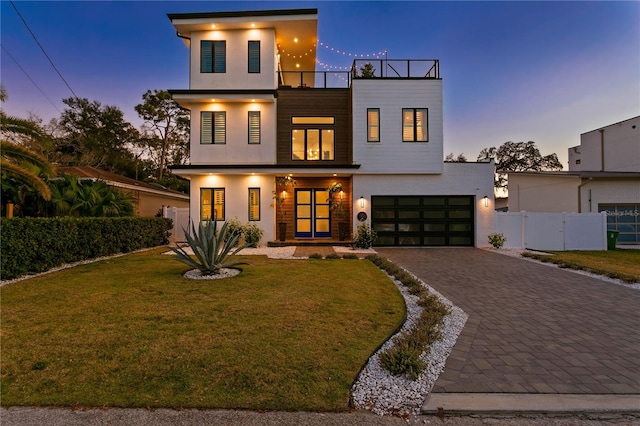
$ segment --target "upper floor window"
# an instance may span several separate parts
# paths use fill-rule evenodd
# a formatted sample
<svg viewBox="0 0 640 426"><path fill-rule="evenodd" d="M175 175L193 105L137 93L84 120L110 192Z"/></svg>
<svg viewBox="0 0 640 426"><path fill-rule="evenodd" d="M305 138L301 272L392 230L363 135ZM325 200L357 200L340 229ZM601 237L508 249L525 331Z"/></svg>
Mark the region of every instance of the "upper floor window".
<svg viewBox="0 0 640 426"><path fill-rule="evenodd" d="M428 109L424 108L402 108L402 126L403 132L402 137L403 142L428 142Z"/></svg>
<svg viewBox="0 0 640 426"><path fill-rule="evenodd" d="M261 122L260 111L248 111L248 144L260 144L261 134Z"/></svg>
<svg viewBox="0 0 640 426"><path fill-rule="evenodd" d="M292 146L292 160L334 160L335 152L335 146L334 133L333 129L293 129L291 142Z"/></svg>
<svg viewBox="0 0 640 426"><path fill-rule="evenodd" d="M260 73L260 41L248 41L248 73Z"/></svg>
<svg viewBox="0 0 640 426"><path fill-rule="evenodd" d="M318 125L323 124L328 124L332 125L335 124L335 117L292 117L291 120L292 124L314 124Z"/></svg>
<svg viewBox="0 0 640 426"><path fill-rule="evenodd" d="M211 112L207 111L201 111L201 125L200 144L226 144L226 112L222 111Z"/></svg>
<svg viewBox="0 0 640 426"><path fill-rule="evenodd" d="M221 220L225 220L225 188L201 188L200 195L201 212L200 219L203 220L214 219Z"/></svg>
<svg viewBox="0 0 640 426"><path fill-rule="evenodd" d="M367 108L367 142L380 142L380 108Z"/></svg>
<svg viewBox="0 0 640 426"><path fill-rule="evenodd" d="M226 73L226 41L215 41L201 40L201 73Z"/></svg>

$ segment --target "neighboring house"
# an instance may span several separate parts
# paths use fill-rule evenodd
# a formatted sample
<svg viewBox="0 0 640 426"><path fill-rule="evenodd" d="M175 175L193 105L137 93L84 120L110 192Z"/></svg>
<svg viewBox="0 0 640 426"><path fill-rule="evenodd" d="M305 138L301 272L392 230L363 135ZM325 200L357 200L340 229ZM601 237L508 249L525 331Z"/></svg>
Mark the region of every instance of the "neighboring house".
<svg viewBox="0 0 640 426"><path fill-rule="evenodd" d="M130 194L134 199L134 212L136 216L152 217L159 213L165 206L189 208L189 195L177 191L171 190L157 184L143 182L88 166L61 166L56 169L59 174L65 174L76 176L81 179L103 180L107 185L115 187Z"/></svg>
<svg viewBox="0 0 640 426"><path fill-rule="evenodd" d="M582 134L580 146L569 148L569 172L531 172L509 173L509 211L587 213L607 211L608 228L619 231L618 242L622 244L640 244L640 117L635 117L606 127Z"/></svg>
<svg viewBox="0 0 640 426"><path fill-rule="evenodd" d="M352 71L316 71L317 9L169 14L169 19L189 49L190 88L170 91L175 101L191 111L191 164L172 167L173 172L191 180L191 219L195 222L215 216L222 221L236 217L242 221L253 221L264 230L264 241L274 241L279 236L273 194L284 199L286 240L337 240L339 223L346 222L350 236L360 222L370 223L379 235L375 245L427 246L432 245L472 246L485 244L493 228L493 163L443 163L443 92L438 60L354 60ZM343 189L335 198L343 203L346 216L343 220L329 208L327 188L338 182ZM283 192L275 183L288 175L297 181ZM373 77L360 70L368 63L373 64Z"/></svg>

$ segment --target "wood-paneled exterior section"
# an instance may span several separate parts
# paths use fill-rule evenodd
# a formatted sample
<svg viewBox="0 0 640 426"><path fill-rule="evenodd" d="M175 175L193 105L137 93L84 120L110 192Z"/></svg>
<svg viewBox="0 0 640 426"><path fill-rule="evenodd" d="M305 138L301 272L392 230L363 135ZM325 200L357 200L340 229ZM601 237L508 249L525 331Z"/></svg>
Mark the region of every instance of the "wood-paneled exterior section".
<svg viewBox="0 0 640 426"><path fill-rule="evenodd" d="M350 90L333 88L327 89L292 89L282 88L278 90L277 107L277 165L298 165L305 162L310 163L331 163L338 167L342 165L351 165L353 161L352 140L352 133ZM292 159L292 146L291 141L293 129L303 129L306 128L334 129L335 153L334 160L328 161L322 160L302 161ZM292 117L335 117L335 125L292 125Z"/></svg>

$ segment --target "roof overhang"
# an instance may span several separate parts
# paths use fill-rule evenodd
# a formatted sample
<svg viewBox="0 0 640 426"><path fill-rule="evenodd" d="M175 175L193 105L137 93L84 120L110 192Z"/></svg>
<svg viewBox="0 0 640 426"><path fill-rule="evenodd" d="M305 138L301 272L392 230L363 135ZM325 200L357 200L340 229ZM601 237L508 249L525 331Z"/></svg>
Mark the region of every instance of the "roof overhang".
<svg viewBox="0 0 640 426"><path fill-rule="evenodd" d="M317 36L317 9L285 9L280 10L243 11L233 12L181 13L167 15L171 21L179 36L186 39L185 42L189 45L191 34L195 32L218 30L222 31L233 30L268 29L274 29L280 55L281 69L286 70L315 71Z"/></svg>
<svg viewBox="0 0 640 426"><path fill-rule="evenodd" d="M277 90L190 90L168 90L172 98L182 106L188 108L193 104L212 103L220 102L221 103L237 102L246 103L274 103L277 94Z"/></svg>
<svg viewBox="0 0 640 426"><path fill-rule="evenodd" d="M359 164L308 164L294 165L260 164L245 165L237 164L207 164L203 165L180 165L171 167L172 173L187 178L190 176L201 176L221 174L230 175L288 175L302 177L325 176L329 174L336 176L350 176L361 167Z"/></svg>

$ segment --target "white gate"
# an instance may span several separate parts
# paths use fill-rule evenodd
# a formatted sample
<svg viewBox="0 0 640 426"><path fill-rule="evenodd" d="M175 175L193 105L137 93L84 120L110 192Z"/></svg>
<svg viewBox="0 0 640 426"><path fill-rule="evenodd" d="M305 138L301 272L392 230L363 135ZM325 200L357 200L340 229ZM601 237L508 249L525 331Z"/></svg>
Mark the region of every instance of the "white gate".
<svg viewBox="0 0 640 426"><path fill-rule="evenodd" d="M495 232L504 234L507 239L504 248L525 248L537 250L552 250L556 251L573 250L607 250L607 232L606 213L533 213L532 212L518 212L496 213L496 227Z"/></svg>
<svg viewBox="0 0 640 426"><path fill-rule="evenodd" d="M188 230L189 224L189 208L163 207L163 216L172 220L173 222L173 226L169 240L172 243L185 242L186 240L184 230Z"/></svg>

